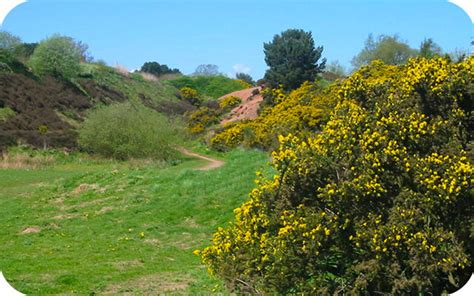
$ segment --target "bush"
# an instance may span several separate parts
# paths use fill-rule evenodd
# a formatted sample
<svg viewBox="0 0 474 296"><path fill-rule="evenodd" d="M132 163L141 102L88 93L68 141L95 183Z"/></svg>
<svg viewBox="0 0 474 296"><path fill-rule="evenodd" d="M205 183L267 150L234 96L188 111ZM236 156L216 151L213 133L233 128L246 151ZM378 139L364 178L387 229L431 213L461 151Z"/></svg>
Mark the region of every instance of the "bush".
<svg viewBox="0 0 474 296"><path fill-rule="evenodd" d="M76 42L72 38L58 35L55 35L42 41L35 49L30 59L29 63L34 72L38 75L42 76L47 75L51 75L58 78L69 79L78 75L81 69L80 64L82 57L82 53Z"/></svg>
<svg viewBox="0 0 474 296"><path fill-rule="evenodd" d="M381 294L401 295L440 294L454 291L463 285L472 274L474 250L474 165L466 150L472 143L472 99L474 95L474 57L462 63L452 64L443 59L412 60L405 66L388 66L378 62L362 69L337 86L332 92L337 102L330 119L319 133L279 136L280 146L272 155L276 176L267 179L258 174L257 187L250 193L250 200L235 210L235 222L215 232L212 245L201 252L202 259L212 272L225 280L229 288L242 293L327 295L332 294L364 295Z"/></svg>
<svg viewBox="0 0 474 296"><path fill-rule="evenodd" d="M193 134L198 134L204 132L206 128L211 126L211 125L219 123L219 114L217 110L211 109L207 107L202 107L186 114L186 118L189 132Z"/></svg>
<svg viewBox="0 0 474 296"><path fill-rule="evenodd" d="M199 106L202 102L199 96L198 91L190 87L184 87L180 89L180 91L178 97L190 103L190 104L195 106Z"/></svg>
<svg viewBox="0 0 474 296"><path fill-rule="evenodd" d="M229 96L224 98L219 101L219 107L225 112L227 112L238 106L242 103L242 99L238 97L234 96Z"/></svg>
<svg viewBox="0 0 474 296"><path fill-rule="evenodd" d="M91 112L83 124L79 131L79 143L81 147L89 152L96 153L106 157L110 157L122 160L130 158L152 158L166 161L171 160L176 157L176 152L173 147L177 136L172 123L167 118L160 114L142 106L136 106L129 103L123 103L100 108Z"/></svg>

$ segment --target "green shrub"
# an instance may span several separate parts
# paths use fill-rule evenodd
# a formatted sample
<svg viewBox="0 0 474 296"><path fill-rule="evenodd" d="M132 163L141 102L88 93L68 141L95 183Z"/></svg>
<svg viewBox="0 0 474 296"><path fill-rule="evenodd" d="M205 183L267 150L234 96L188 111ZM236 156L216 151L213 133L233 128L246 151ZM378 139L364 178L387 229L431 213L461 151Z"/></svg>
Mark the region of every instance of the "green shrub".
<svg viewBox="0 0 474 296"><path fill-rule="evenodd" d="M80 64L82 57L82 52L78 45L72 38L58 35L55 35L44 40L37 46L32 55L29 62L30 66L36 74L41 76L46 75L51 75L60 78L69 79L74 77L79 74L81 69Z"/></svg>
<svg viewBox="0 0 474 296"><path fill-rule="evenodd" d="M295 130L299 135L279 136L280 146L272 155L273 166L278 172L272 178L258 177L257 186L250 194L250 200L235 210L235 222L217 231L210 246L201 252L202 259L211 272L225 280L228 287L238 292L277 295L375 295L439 295L459 289L472 274L474 254L474 164L465 147L472 147L472 99L474 95L474 57L456 65L444 59L412 59L404 66L390 66L377 62L363 68L336 86L332 93L337 102L329 120L318 132L305 134Z"/></svg>
<svg viewBox="0 0 474 296"><path fill-rule="evenodd" d="M11 117L15 116L17 114L11 108L7 107L5 108L0 108L0 122L5 121L6 121Z"/></svg>
<svg viewBox="0 0 474 296"><path fill-rule="evenodd" d="M85 150L105 156L123 160L130 158L152 158L166 161L171 160L176 157L176 151L172 148L178 133L173 127L173 123L164 116L156 112L141 106L133 105L129 103L123 103L100 108L91 112L83 124L79 131L79 143Z"/></svg>

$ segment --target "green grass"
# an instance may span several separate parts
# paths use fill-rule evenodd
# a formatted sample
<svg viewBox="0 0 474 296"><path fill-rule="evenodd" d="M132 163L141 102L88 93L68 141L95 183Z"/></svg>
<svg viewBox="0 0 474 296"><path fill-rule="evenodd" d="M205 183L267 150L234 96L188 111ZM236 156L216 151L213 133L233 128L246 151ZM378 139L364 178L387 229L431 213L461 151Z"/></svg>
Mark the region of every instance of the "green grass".
<svg viewBox="0 0 474 296"><path fill-rule="evenodd" d="M226 154L211 154L225 160L225 167L207 172L193 170L204 161L190 158L185 159L177 166L144 165L137 167L126 163L102 161L81 161L77 156L70 162L64 159L51 166L36 170L0 170L0 243L2 250L0 257L0 269L15 288L24 293L35 294L77 293L82 294L114 294L128 292L135 294L155 294L175 289L184 294L209 294L223 289L220 281L209 276L197 257L192 252L209 244L213 232L233 218L232 210L246 200L248 192L253 188L254 172L266 166L268 158L263 152L236 150ZM21 234L26 227L40 227L40 233Z"/></svg>
<svg viewBox="0 0 474 296"><path fill-rule="evenodd" d="M192 77L186 76L182 76L168 81L178 89L185 87L189 87L193 88L197 90L199 94L205 98L209 98L216 99L229 93L240 90L244 89L243 85L236 80L223 76L200 76Z"/></svg>
<svg viewBox="0 0 474 296"><path fill-rule="evenodd" d="M140 95L144 95L155 102L158 102L166 100L178 100L176 97L177 90L169 81L146 81L140 74L132 73L128 74L128 77L119 73L116 69L106 66L94 64L83 64L82 66L83 72L91 75L93 80L99 84L108 86L121 92L129 98L140 102Z"/></svg>

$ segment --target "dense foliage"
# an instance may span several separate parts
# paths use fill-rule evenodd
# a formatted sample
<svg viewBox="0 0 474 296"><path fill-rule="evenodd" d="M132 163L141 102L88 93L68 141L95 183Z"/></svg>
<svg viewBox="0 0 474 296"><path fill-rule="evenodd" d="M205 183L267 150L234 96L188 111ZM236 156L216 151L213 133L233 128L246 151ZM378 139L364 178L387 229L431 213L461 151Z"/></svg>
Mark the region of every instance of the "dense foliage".
<svg viewBox="0 0 474 296"><path fill-rule="evenodd" d="M42 41L36 48L30 59L29 63L34 72L39 75L51 75L59 78L63 78L67 79L72 78L80 72L80 63L84 57L82 47L71 38L59 35L55 35Z"/></svg>
<svg viewBox="0 0 474 296"><path fill-rule="evenodd" d="M141 67L140 71L143 72L155 75L156 76L161 76L167 74L181 74L181 73L178 68L177 70L176 68L172 69L168 67L168 66L164 64L162 65L157 62L147 62Z"/></svg>
<svg viewBox="0 0 474 296"><path fill-rule="evenodd" d="M409 58L417 55L417 50L412 48L405 42L401 40L397 35L391 36L385 35L381 35L374 39L373 35L370 35L365 42L365 46L358 55L353 58L352 64L356 70L362 65L366 65L373 61L378 60L382 61L387 64L394 65L399 65L405 63Z"/></svg>
<svg viewBox="0 0 474 296"><path fill-rule="evenodd" d="M325 67L326 59L324 59L318 64L324 47L316 47L311 32L306 32L302 30L291 29L283 32L279 35L275 35L272 42L264 44L265 61L269 68L265 75L265 79L269 86L274 88L282 85L284 89L288 90L297 89L304 81L314 81L317 74L321 72Z"/></svg>
<svg viewBox="0 0 474 296"><path fill-rule="evenodd" d="M444 59L411 59L406 66L391 66L378 62L363 68L341 83L332 92L337 103L328 122L319 133L280 136L280 148L273 153L273 166L278 172L273 178L258 177L258 187L251 192L250 200L235 210L235 222L215 233L212 245L201 252L202 259L211 272L223 278L231 289L242 292L275 294L302 293L313 295L336 294L392 294L396 295L435 294L452 291L464 284L473 269L474 230L474 167L469 152L473 139L474 57L456 64Z"/></svg>
<svg viewBox="0 0 474 296"><path fill-rule="evenodd" d="M79 144L87 151L118 159L139 158L152 158L165 161L173 159L177 154L173 147L177 136L176 127L163 115L139 105L133 105L129 103L123 103L100 108L91 112L79 131Z"/></svg>

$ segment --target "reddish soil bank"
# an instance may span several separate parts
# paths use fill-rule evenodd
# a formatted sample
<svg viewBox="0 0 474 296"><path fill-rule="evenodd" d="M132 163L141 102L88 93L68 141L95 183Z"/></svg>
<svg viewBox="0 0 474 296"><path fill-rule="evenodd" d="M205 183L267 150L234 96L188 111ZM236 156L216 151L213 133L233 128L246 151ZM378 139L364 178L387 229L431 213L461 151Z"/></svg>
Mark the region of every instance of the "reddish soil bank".
<svg viewBox="0 0 474 296"><path fill-rule="evenodd" d="M222 126L223 125L230 122L255 119L258 115L258 110L263 99L261 94L252 95L255 90L261 91L261 87L255 87L231 93L224 96L218 99L220 100L227 97L232 96L238 97L242 99L242 104L233 109L227 117L221 121Z"/></svg>

